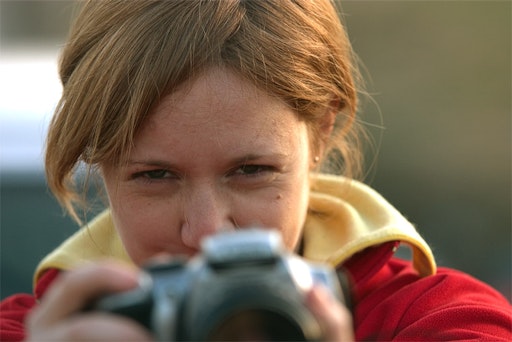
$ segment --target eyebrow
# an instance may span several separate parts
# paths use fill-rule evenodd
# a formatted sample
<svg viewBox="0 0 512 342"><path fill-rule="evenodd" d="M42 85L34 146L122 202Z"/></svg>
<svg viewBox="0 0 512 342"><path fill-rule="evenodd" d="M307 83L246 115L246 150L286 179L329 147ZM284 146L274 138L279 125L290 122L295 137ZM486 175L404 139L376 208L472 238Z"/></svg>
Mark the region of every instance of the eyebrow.
<svg viewBox="0 0 512 342"><path fill-rule="evenodd" d="M269 157L283 159L288 155L281 153L259 154L251 154L253 153L232 159L229 163L232 164L245 164L249 162ZM168 162L163 160L154 159L140 160L135 160L129 159L126 163L126 165L141 165L158 167L168 169L174 168L174 164Z"/></svg>
<svg viewBox="0 0 512 342"><path fill-rule="evenodd" d="M150 160L128 160L125 165L125 166L134 165L142 165L159 167L164 168L171 168L172 166L173 165L169 163L164 161L158 160L148 159Z"/></svg>

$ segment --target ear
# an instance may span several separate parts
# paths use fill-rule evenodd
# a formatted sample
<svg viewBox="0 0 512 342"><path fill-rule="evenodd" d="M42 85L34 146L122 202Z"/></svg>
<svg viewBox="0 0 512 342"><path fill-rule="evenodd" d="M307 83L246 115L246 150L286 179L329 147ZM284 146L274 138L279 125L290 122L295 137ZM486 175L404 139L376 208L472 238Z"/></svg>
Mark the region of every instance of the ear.
<svg viewBox="0 0 512 342"><path fill-rule="evenodd" d="M339 100L332 100L329 104L324 113L322 118L320 120L320 132L323 139L328 139L330 136L333 130L335 122L339 107Z"/></svg>
<svg viewBox="0 0 512 342"><path fill-rule="evenodd" d="M318 149L317 154L319 156L323 156L326 144L330 137L333 131L336 119L337 114L339 109L339 100L334 100L329 103L329 105L326 109L319 120L318 128L319 128L318 134L319 133Z"/></svg>

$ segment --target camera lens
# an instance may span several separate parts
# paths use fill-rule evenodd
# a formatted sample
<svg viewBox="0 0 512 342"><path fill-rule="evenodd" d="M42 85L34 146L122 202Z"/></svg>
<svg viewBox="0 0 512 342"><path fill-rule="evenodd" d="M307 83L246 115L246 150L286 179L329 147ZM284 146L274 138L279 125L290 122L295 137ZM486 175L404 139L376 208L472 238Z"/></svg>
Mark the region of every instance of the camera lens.
<svg viewBox="0 0 512 342"><path fill-rule="evenodd" d="M262 309L247 309L233 314L225 319L221 324L212 331L208 339L210 341L300 341L304 341L305 337L300 328L294 321L276 312Z"/></svg>

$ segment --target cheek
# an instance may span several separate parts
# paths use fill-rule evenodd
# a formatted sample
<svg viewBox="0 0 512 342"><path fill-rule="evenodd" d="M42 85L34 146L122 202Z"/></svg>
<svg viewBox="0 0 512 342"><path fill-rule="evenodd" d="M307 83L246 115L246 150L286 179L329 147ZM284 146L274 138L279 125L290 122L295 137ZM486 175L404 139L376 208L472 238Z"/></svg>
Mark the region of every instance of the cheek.
<svg viewBox="0 0 512 342"><path fill-rule="evenodd" d="M254 208L254 202L252 206L253 210L252 213L246 213L252 217L259 217L257 224L267 228L274 228L279 230L282 236L283 242L288 250L294 250L298 244L302 234L302 229L306 218L309 195L307 183L302 186L299 185L286 190L278 191L270 200L259 202L263 204L258 208ZM254 226L254 221L247 224ZM250 205L245 208L250 208Z"/></svg>
<svg viewBox="0 0 512 342"><path fill-rule="evenodd" d="M179 249L174 246L179 239L176 227L178 223L171 221L174 216L170 205L164 205L135 196L124 195L120 197L123 201L110 200L112 215L115 227L123 243L128 254L135 263L139 265L158 254L167 253L180 252Z"/></svg>
<svg viewBox="0 0 512 342"><path fill-rule="evenodd" d="M308 207L309 187L305 187L299 191L288 201L284 200L283 209L285 217L284 219L285 223L282 228L283 241L286 247L290 250L295 250L302 235L302 232L306 217Z"/></svg>

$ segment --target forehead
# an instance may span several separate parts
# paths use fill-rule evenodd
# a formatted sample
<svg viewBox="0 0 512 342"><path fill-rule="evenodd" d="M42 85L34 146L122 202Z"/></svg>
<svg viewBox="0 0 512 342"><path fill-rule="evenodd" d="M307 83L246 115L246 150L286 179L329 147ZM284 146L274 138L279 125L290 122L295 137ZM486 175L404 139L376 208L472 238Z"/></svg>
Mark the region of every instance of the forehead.
<svg viewBox="0 0 512 342"><path fill-rule="evenodd" d="M287 129L292 121L297 121L297 115L284 101L261 90L248 81L228 69L216 68L210 68L172 93L164 97L154 109L148 118L146 127L151 129L184 130L192 130L197 127L207 128L205 126L224 130L229 128L238 129L245 127L255 128L265 126L275 134Z"/></svg>
<svg viewBox="0 0 512 342"><path fill-rule="evenodd" d="M135 141L135 151L142 149L154 149L155 153L160 149L177 153L181 151L189 151L196 146L196 154L199 149L208 150L227 150L234 151L251 147L251 149L268 149L273 143L276 149L296 149L298 142L308 138L302 123L295 112L283 101L266 93L229 70L214 68L206 71L176 91L164 97L159 104L155 107L137 135Z"/></svg>

